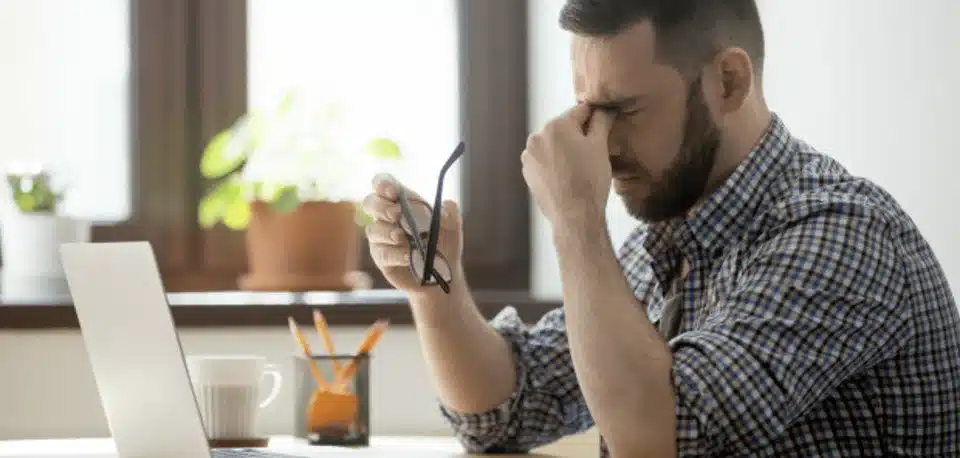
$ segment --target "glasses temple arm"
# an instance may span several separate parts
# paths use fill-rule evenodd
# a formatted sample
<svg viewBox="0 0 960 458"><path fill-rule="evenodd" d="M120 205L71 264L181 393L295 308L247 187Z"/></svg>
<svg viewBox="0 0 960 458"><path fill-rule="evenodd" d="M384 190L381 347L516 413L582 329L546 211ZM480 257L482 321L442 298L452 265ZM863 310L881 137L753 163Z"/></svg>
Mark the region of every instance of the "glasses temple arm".
<svg viewBox="0 0 960 458"><path fill-rule="evenodd" d="M448 170L464 152L465 148L465 144L462 140L442 167L439 175L435 200L431 217L431 223L426 250L426 254L424 258L424 282L428 281L430 275L434 275L434 260L439 233L440 219L442 211L442 193L445 175ZM443 280L438 278L438 282Z"/></svg>

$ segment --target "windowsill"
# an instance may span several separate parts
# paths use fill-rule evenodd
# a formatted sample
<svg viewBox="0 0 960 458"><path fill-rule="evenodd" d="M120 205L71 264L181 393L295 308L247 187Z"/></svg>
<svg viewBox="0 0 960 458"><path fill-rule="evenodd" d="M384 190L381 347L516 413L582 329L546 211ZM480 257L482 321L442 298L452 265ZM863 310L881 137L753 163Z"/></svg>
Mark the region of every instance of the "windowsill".
<svg viewBox="0 0 960 458"><path fill-rule="evenodd" d="M392 325L411 325L413 321L405 296L396 290L371 290L346 293L324 292L308 293L231 291L227 292L173 293L167 294L177 327L203 328L281 326L286 327L288 315L305 324L312 324L311 312L315 309L321 310L329 324L335 326L365 326L380 318L389 319ZM46 303L0 303L0 329L75 329L79 327L72 304L65 300ZM539 300L522 291L479 291L474 293L475 299L484 316L490 319L506 305L515 306L523 319L530 324L547 312L560 306L559 302L551 300Z"/></svg>

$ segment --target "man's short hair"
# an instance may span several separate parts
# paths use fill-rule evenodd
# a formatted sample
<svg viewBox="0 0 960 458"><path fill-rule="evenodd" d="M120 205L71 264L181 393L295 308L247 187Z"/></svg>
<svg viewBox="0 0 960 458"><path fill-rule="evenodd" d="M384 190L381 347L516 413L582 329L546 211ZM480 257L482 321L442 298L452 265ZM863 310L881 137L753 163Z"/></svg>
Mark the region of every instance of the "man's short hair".
<svg viewBox="0 0 960 458"><path fill-rule="evenodd" d="M764 39L756 0L567 0L561 12L559 20L562 29L579 35L597 37L608 37L613 36L638 23L649 20L654 29L658 61L673 66L686 78L693 78L702 66L720 49L728 47L740 47L750 56L757 78L761 76L764 54Z"/></svg>

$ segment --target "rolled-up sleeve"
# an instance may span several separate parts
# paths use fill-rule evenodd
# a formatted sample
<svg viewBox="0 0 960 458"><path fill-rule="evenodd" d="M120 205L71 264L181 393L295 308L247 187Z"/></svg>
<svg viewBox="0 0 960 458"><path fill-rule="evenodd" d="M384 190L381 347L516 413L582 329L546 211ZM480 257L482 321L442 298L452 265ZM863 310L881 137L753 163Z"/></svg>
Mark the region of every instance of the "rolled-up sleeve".
<svg viewBox="0 0 960 458"><path fill-rule="evenodd" d="M523 452L554 441L564 436L587 430L594 425L579 388L569 351L563 309L557 309L547 313L532 327L528 328L522 321L513 307L506 307L489 323L510 343L518 376L513 395L496 408L480 413L460 413L441 403L441 411L454 430L456 436L469 452Z"/></svg>
<svg viewBox="0 0 960 458"><path fill-rule="evenodd" d="M732 290L707 304L709 312L702 326L678 336L669 343L673 352L673 376L676 399L678 449L680 457L700 457L726 455L745 456L781 438L788 427L845 380L895 352L910 335L910 311L903 307L905 273L896 242L896 230L868 209L828 208L789 224L745 255Z"/></svg>

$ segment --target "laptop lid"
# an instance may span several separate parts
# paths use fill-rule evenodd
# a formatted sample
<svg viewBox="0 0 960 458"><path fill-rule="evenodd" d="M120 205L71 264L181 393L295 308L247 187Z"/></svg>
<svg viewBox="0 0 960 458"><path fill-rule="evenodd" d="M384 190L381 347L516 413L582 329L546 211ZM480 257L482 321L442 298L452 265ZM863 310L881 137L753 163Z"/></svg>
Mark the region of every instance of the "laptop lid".
<svg viewBox="0 0 960 458"><path fill-rule="evenodd" d="M152 248L148 242L123 242L119 243L74 243L61 245L60 253L86 349L94 374L103 409L119 455L133 457L210 458L210 451L178 337Z"/></svg>

